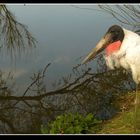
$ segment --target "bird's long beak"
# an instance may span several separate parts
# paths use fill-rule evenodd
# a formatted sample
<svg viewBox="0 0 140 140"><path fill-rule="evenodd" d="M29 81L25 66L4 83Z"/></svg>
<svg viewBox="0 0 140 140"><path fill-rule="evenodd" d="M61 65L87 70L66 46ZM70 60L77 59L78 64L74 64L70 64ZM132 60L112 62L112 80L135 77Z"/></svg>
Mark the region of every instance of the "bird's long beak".
<svg viewBox="0 0 140 140"><path fill-rule="evenodd" d="M107 45L111 42L112 38L112 34L110 33L106 33L104 37L99 41L95 48L93 48L93 49L82 62L82 64L84 64L95 58L95 56L105 49Z"/></svg>

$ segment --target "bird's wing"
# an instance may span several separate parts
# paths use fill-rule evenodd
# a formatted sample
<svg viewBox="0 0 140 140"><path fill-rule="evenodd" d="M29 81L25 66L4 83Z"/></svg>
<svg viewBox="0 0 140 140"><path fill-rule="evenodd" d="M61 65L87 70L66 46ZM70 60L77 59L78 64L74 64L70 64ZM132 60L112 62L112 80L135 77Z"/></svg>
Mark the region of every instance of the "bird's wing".
<svg viewBox="0 0 140 140"><path fill-rule="evenodd" d="M137 34L133 32L126 30L125 31L125 37L123 41L120 49L116 54L116 55L120 60L121 66L128 70L129 69L133 70L132 69L133 64L134 65L136 66L137 64L140 70L140 36Z"/></svg>

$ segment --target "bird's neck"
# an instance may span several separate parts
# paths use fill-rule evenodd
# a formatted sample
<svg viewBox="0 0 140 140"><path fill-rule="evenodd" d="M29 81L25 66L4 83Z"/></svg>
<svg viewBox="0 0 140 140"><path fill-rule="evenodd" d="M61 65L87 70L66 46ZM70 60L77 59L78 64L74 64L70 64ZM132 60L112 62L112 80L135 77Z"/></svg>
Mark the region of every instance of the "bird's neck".
<svg viewBox="0 0 140 140"><path fill-rule="evenodd" d="M122 43L119 39L118 41L112 43L107 46L106 50L106 54L107 56L110 55L115 52L119 50L120 50L120 48Z"/></svg>

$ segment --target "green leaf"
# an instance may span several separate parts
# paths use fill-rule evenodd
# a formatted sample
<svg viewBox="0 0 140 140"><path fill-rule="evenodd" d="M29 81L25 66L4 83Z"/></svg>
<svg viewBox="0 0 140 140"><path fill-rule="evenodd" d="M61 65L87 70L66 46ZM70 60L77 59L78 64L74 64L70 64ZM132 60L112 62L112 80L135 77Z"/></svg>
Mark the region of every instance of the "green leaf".
<svg viewBox="0 0 140 140"><path fill-rule="evenodd" d="M58 134L62 133L67 134L79 134L89 132L89 130L91 127L92 125L92 129L94 128L94 124L97 123L98 125L98 120L95 119L92 113L88 114L87 116L83 116L83 115L77 113L75 114L68 113L70 114L66 114L58 116L55 121L51 122L50 122L49 127L49 129L50 127L49 132L44 130L41 130L42 133L46 133L45 132L52 134ZM95 131L99 130L97 128L97 124L95 127L96 130Z"/></svg>

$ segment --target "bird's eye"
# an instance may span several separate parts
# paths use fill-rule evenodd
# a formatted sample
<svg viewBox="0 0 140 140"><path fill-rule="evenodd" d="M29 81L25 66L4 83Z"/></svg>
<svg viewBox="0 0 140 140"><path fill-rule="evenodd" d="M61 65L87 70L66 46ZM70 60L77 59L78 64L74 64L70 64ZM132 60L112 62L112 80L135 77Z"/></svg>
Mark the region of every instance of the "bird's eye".
<svg viewBox="0 0 140 140"><path fill-rule="evenodd" d="M109 32L113 34L115 35L118 35L119 33L119 31L115 31L113 30Z"/></svg>
<svg viewBox="0 0 140 140"><path fill-rule="evenodd" d="M115 31L111 30L110 33L115 33Z"/></svg>

